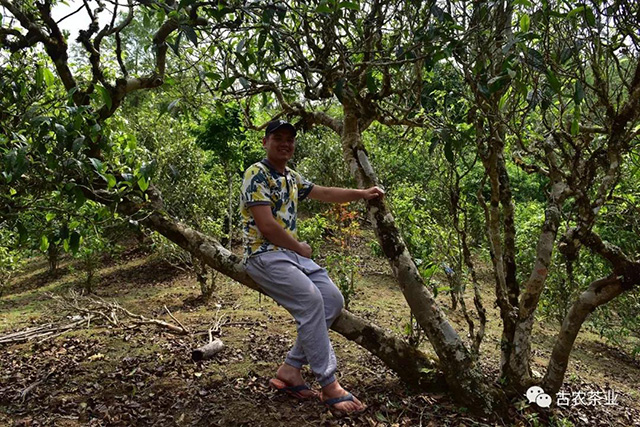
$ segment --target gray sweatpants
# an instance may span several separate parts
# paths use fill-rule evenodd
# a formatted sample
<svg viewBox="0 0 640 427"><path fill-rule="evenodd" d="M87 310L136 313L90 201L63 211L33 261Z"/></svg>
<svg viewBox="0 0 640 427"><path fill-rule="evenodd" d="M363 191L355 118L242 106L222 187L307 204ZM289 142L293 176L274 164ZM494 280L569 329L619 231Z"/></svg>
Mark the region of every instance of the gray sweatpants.
<svg viewBox="0 0 640 427"><path fill-rule="evenodd" d="M279 250L262 253L248 258L245 271L262 287L263 291L286 309L296 320L298 336L284 362L299 369L308 362L319 384L323 387L335 381L336 359L328 334L328 329L341 312L344 302L342 294L329 277L326 270L310 259L288 250Z"/></svg>

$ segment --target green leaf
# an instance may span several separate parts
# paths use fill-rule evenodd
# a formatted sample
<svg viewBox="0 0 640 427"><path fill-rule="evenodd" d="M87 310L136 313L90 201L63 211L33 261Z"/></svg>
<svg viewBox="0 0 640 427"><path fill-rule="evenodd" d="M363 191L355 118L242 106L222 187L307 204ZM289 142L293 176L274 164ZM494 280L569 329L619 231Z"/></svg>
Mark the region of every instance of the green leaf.
<svg viewBox="0 0 640 427"><path fill-rule="evenodd" d="M144 176L142 178L141 176L137 183L142 192L146 191L149 186L149 182L146 180Z"/></svg>
<svg viewBox="0 0 640 427"><path fill-rule="evenodd" d="M42 66L38 66L36 72L36 87L40 88L42 86L44 79L44 75L43 68Z"/></svg>
<svg viewBox="0 0 640 427"><path fill-rule="evenodd" d="M574 47L567 47L562 49L558 56L558 61L562 64L566 63L576 52Z"/></svg>
<svg viewBox="0 0 640 427"><path fill-rule="evenodd" d="M221 82L219 88L220 91L223 91L230 87L235 81L236 79L237 78L233 76L223 79Z"/></svg>
<svg viewBox="0 0 640 427"><path fill-rule="evenodd" d="M99 159L93 158L89 158L90 161L97 172L101 173L103 170L104 165L103 164Z"/></svg>
<svg viewBox="0 0 640 427"><path fill-rule="evenodd" d="M67 131L64 126L58 123L55 123L54 126L56 134L57 134L61 137L65 137L67 135Z"/></svg>
<svg viewBox="0 0 640 427"><path fill-rule="evenodd" d="M193 4L197 0L181 0L179 4L179 8L184 8Z"/></svg>
<svg viewBox="0 0 640 427"><path fill-rule="evenodd" d="M478 84L478 89L480 93L484 96L488 98L491 94L488 87L484 84L480 82Z"/></svg>
<svg viewBox="0 0 640 427"><path fill-rule="evenodd" d="M522 32L526 32L529 31L530 25L530 19L528 15L527 14L523 14L520 19L520 29Z"/></svg>
<svg viewBox="0 0 640 427"><path fill-rule="evenodd" d="M487 82L488 88L489 93L492 94L499 91L510 81L510 77L507 75L502 75L494 77Z"/></svg>
<svg viewBox="0 0 640 427"><path fill-rule="evenodd" d="M275 13L274 9L270 7L267 7L263 12L262 17L262 21L264 24L271 25L273 17Z"/></svg>
<svg viewBox="0 0 640 427"><path fill-rule="evenodd" d="M111 96L109 92L105 87L101 85L97 85L96 87L97 89L100 94L102 101L104 102L108 109L112 109L112 103Z"/></svg>
<svg viewBox="0 0 640 427"><path fill-rule="evenodd" d="M323 3L317 7L315 11L317 13L332 13L332 11L328 6L326 3Z"/></svg>
<svg viewBox="0 0 640 427"><path fill-rule="evenodd" d="M283 6L279 5L277 6L276 7L276 12L278 17L280 21L284 20L285 17L287 12L287 8Z"/></svg>
<svg viewBox="0 0 640 427"><path fill-rule="evenodd" d="M571 135L573 136L577 136L579 132L579 123L577 118L575 117L574 117L571 124Z"/></svg>
<svg viewBox="0 0 640 427"><path fill-rule="evenodd" d="M574 9L567 13L566 18L571 18L584 11L586 6L582 5L575 8Z"/></svg>
<svg viewBox="0 0 640 427"><path fill-rule="evenodd" d="M596 19L594 14L591 8L589 7L587 7L585 11L585 20L588 25L593 27L594 26L596 25Z"/></svg>
<svg viewBox="0 0 640 427"><path fill-rule="evenodd" d="M266 39L266 34L265 32L261 32L258 37L258 42L257 47L258 51L262 50L262 49L264 46Z"/></svg>
<svg viewBox="0 0 640 427"><path fill-rule="evenodd" d="M49 222L56 217L56 214L52 212L50 212L45 215L45 218L48 223Z"/></svg>
<svg viewBox="0 0 640 427"><path fill-rule="evenodd" d="M156 160L153 160L149 162L144 162L140 167L138 176L142 176L146 178L148 178L152 175L155 168L157 164Z"/></svg>
<svg viewBox="0 0 640 427"><path fill-rule="evenodd" d="M74 116L73 121L73 129L77 131L80 131L82 127L83 123L83 120L81 115L78 114Z"/></svg>
<svg viewBox="0 0 640 427"><path fill-rule="evenodd" d="M240 78L238 79L240 83L243 87L243 88L247 89L251 87L251 84L246 78L242 77L238 77Z"/></svg>
<svg viewBox="0 0 640 427"><path fill-rule="evenodd" d="M47 251L47 250L49 247L49 241L47 237L48 236L42 235L41 238L40 250L43 252Z"/></svg>
<svg viewBox="0 0 640 427"><path fill-rule="evenodd" d="M544 58L540 52L532 48L526 48L525 53L525 59L527 63L537 70L542 72L546 72L546 66Z"/></svg>
<svg viewBox="0 0 640 427"><path fill-rule="evenodd" d="M505 105L509 98L512 91L511 88L507 89L500 99L499 104L499 109L502 110L503 110Z"/></svg>
<svg viewBox="0 0 640 427"><path fill-rule="evenodd" d="M47 87L51 87L54 85L55 79L54 75L53 74L49 68L45 67L43 67L43 74L44 80L47 86Z"/></svg>
<svg viewBox="0 0 640 427"><path fill-rule="evenodd" d="M338 4L338 8L345 8L358 11L360 8L358 4L351 2L342 2Z"/></svg>
<svg viewBox="0 0 640 427"><path fill-rule="evenodd" d="M574 99L575 103L579 105L583 99L584 99L585 95L584 89L580 80L576 80L575 84Z"/></svg>
<svg viewBox="0 0 640 427"><path fill-rule="evenodd" d="M110 174L105 174L105 176L107 180L108 187L109 189L114 187L115 186L117 181L114 175Z"/></svg>
<svg viewBox="0 0 640 427"><path fill-rule="evenodd" d="M444 151L445 157L450 164L454 164L454 155L453 153L451 140L446 140L444 146Z"/></svg>
<svg viewBox="0 0 640 427"><path fill-rule="evenodd" d="M73 194L74 192L75 204L75 209L79 208L85 203L86 199L85 195L79 187L74 187Z"/></svg>
<svg viewBox="0 0 640 427"><path fill-rule="evenodd" d="M198 42L198 38L196 33L192 26L183 25L182 27L181 27L188 40L190 41L197 47Z"/></svg>
<svg viewBox="0 0 640 427"><path fill-rule="evenodd" d="M100 132L102 128L100 124L98 123L93 124L90 129L92 135L94 138L97 137Z"/></svg>
<svg viewBox="0 0 640 427"><path fill-rule="evenodd" d="M553 91L559 94L561 93L561 85L555 74L550 70L548 70L546 76L547 74L547 80Z"/></svg>
<svg viewBox="0 0 640 427"><path fill-rule="evenodd" d="M595 16L592 9L589 6L581 5L568 12L566 16L569 19L578 15L579 14L583 15L586 23L590 26L596 26L596 21Z"/></svg>
<svg viewBox="0 0 640 427"><path fill-rule="evenodd" d="M281 50L281 46L280 42L278 38L278 33L274 32L272 34L273 52L276 56L280 56Z"/></svg>
<svg viewBox="0 0 640 427"><path fill-rule="evenodd" d="M83 145L85 138L84 136L80 136L73 141L72 146L72 152L75 154L77 154L83 146Z"/></svg>

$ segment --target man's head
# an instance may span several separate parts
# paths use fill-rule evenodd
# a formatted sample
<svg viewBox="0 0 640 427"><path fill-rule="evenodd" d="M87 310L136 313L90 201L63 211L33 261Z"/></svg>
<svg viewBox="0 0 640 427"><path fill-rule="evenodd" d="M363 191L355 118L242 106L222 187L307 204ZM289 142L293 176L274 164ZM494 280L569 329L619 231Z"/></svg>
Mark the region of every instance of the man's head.
<svg viewBox="0 0 640 427"><path fill-rule="evenodd" d="M291 124L283 120L275 120L268 123L263 140L263 145L265 148L268 159L276 164L285 163L292 158L295 150L295 144L296 130Z"/></svg>

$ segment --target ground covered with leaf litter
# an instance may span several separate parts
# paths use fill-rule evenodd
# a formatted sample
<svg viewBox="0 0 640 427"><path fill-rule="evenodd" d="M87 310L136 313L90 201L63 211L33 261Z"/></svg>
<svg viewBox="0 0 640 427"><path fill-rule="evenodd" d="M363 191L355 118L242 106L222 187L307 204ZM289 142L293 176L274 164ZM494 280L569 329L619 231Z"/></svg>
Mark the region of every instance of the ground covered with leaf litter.
<svg viewBox="0 0 640 427"><path fill-rule="evenodd" d="M369 406L365 412L355 417L336 418L318 402L300 402L273 392L267 384L295 338L295 325L287 313L274 302L228 280L219 278L217 294L206 304L193 303L193 295L198 293L194 276L140 253L130 252L117 261L106 261L99 272L94 296L117 302L132 312L172 322L164 306L190 330L204 332L216 322L225 347L214 359L196 363L190 360L191 350L207 342L206 333L178 337L152 325L137 325L124 318L117 327L98 318L53 337L46 336L25 342L0 344L0 425L31 426L130 425L263 426L309 425L380 426L454 426L495 425L469 414L469 410L440 393L418 393L407 388L377 358L336 334L332 334L339 363L339 377L343 385ZM640 406L637 385L640 381L640 363L601 341L597 336L586 331L580 338L562 390L573 395L615 391L616 405L578 404L539 413L523 398L513 402L512 419L498 425L541 425L640 426ZM81 314L62 308L51 296L64 295L82 285L83 276L69 259L62 262L59 273L48 274L45 261L36 259L5 289L0 301L0 336L41 325L69 323ZM366 258L351 310L401 335L409 318L408 309L382 259ZM499 333L495 315L482 348L486 355L483 363L488 374L496 375ZM543 340L534 346L534 368L543 371L555 331L550 325L540 325ZM448 313L462 331L464 320L459 312ZM313 384L313 378L307 371L304 376Z"/></svg>

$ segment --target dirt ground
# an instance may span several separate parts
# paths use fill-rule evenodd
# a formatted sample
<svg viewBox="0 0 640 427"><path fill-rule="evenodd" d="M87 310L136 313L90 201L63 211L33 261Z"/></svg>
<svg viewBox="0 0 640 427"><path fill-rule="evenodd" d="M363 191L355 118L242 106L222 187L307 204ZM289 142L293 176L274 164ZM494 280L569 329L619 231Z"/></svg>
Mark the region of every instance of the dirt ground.
<svg viewBox="0 0 640 427"><path fill-rule="evenodd" d="M139 252L129 251L116 261L106 261L97 274L94 296L117 302L132 312L174 323L163 306L191 331L206 331L216 320L223 322L218 336L226 346L214 359L197 363L190 361L191 350L207 341L206 335L178 336L151 325L136 325L124 318L118 327L99 320L55 337L0 345L0 425L41 426L115 425L198 426L478 426L495 424L470 415L468 409L443 394L419 393L406 388L391 371L362 348L332 332L332 336L339 365L339 381L369 406L362 415L337 419L318 402L300 402L273 392L267 384L295 339L295 326L289 315L273 301L218 275L216 295L206 304L193 303L199 289L194 276ZM539 412L523 397L513 402L513 418L497 425L537 426L541 425L640 426L640 362L608 345L588 329L578 339L562 391L572 395L614 393L616 405L578 404ZM50 322L70 322L78 313L62 308L50 297L80 288L84 276L72 259L64 259L57 274L48 274L46 261L36 258L4 290L0 300L0 336ZM384 261L368 255L364 260L351 310L401 335L409 319L409 311ZM497 312L486 301L491 301L491 288L487 283L485 303L489 311L490 324L482 348L482 365L491 376L497 373L500 333ZM556 330L553 322L543 321L536 325L533 370L543 373ZM460 332L466 327L460 311L447 313ZM445 295L437 297L445 308L450 304ZM424 351L432 353L427 343L422 343ZM312 376L306 371L304 376L313 384Z"/></svg>

